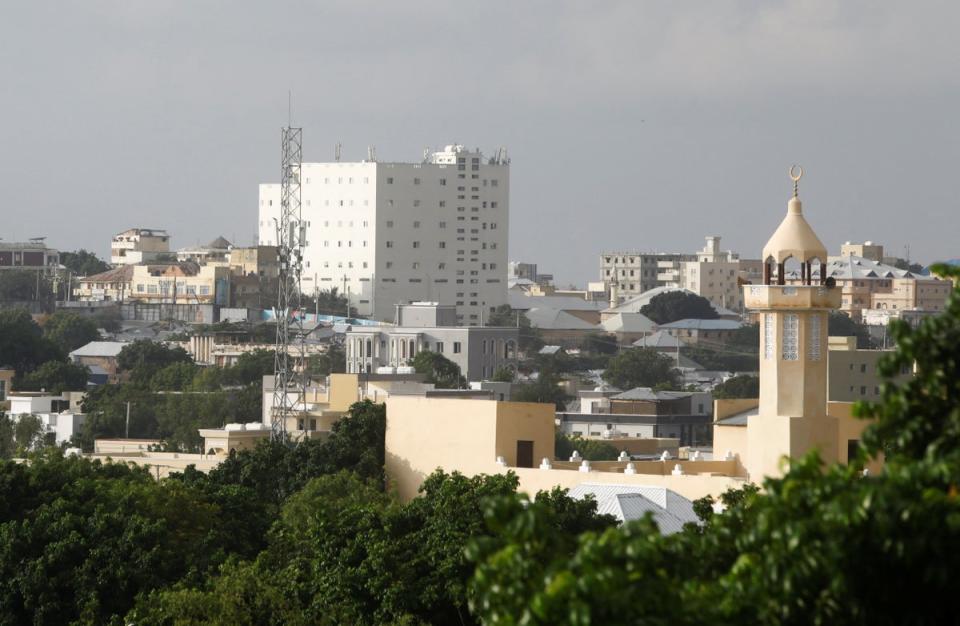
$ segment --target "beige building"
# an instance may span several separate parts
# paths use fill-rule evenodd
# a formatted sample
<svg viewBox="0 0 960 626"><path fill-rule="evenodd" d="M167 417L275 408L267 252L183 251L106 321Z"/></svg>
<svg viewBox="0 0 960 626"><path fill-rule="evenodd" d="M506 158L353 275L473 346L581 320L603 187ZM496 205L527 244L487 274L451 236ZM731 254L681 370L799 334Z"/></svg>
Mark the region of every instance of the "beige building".
<svg viewBox="0 0 960 626"><path fill-rule="evenodd" d="M184 304L209 304L228 305L230 296L230 271L228 267L209 265L200 266L187 262L172 264L126 265L98 274L80 279L74 294L75 300L88 302L105 301L136 301L145 303Z"/></svg>
<svg viewBox="0 0 960 626"><path fill-rule="evenodd" d="M695 260L677 261L662 261L658 263L659 270L658 281L667 286L672 286L686 289L709 300L713 305L737 311L742 308L742 295L739 287L740 267L738 256L732 252L720 250L720 236L706 236L706 246L697 253Z"/></svg>
<svg viewBox="0 0 960 626"><path fill-rule="evenodd" d="M856 349L856 337L829 337L828 397L830 401L853 402L862 400L871 401L878 401L880 397L881 378L878 371L878 363L884 357L892 353L892 350ZM912 370L906 369L894 381L903 382L912 377Z"/></svg>
<svg viewBox="0 0 960 626"><path fill-rule="evenodd" d="M840 257L847 257L852 256L865 258L878 263L884 262L884 249L883 245L868 241L861 243L853 243L847 240L841 247Z"/></svg>
<svg viewBox="0 0 960 626"><path fill-rule="evenodd" d="M156 261L159 257L170 254L170 238L165 230L141 228L132 228L113 236L111 244L111 265L135 264Z"/></svg>

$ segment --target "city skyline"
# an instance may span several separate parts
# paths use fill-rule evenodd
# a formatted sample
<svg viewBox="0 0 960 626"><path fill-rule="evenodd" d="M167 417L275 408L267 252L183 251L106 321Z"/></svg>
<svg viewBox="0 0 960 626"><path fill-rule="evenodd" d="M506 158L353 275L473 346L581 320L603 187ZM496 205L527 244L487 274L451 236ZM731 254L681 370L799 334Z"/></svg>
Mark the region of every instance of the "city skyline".
<svg viewBox="0 0 960 626"><path fill-rule="evenodd" d="M0 181L18 220L1 235L7 241L43 236L60 250L88 248L105 257L111 235L134 226L166 228L175 248L207 242L220 234L238 244L251 244L256 231L258 183L279 180L279 127L287 121L289 91L293 94L293 123L304 127L304 161L332 161L336 142L343 142L343 160L361 160L372 143L381 161L418 161L424 148L458 142L490 153L506 145L512 158L510 259L536 263L563 284L598 279L598 254L608 250L693 251L711 234L747 259L759 256L754 244L776 224L791 188L785 170L796 161L807 170L800 189L809 219L833 254L844 240L883 242L889 254L929 261L955 257L956 205L948 168L960 155L960 132L950 118L960 99L952 63L952 27L960 9L947 3L876 7L867 3L722 3L662 7L621 3L596 8L564 3L451 7L436 2L394 8L354 3L260 7L243 5L161 6L102 2L69 7L18 6L1 27L13 97L2 102ZM30 44L43 33L44 46Z"/></svg>

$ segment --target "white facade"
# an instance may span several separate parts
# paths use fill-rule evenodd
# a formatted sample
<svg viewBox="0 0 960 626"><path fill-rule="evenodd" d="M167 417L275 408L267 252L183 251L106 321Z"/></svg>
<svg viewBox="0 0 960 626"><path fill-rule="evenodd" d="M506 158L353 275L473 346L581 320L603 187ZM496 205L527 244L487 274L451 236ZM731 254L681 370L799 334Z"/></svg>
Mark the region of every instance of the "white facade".
<svg viewBox="0 0 960 626"><path fill-rule="evenodd" d="M478 325L489 310L507 302L507 254L509 211L509 163L505 160L485 160L479 151L469 151L458 145L432 154L423 163L345 162L303 164L301 178L301 210L306 231L302 283L303 293L334 288L347 295L359 314L392 321L396 303L427 300L458 306L463 325ZM259 202L259 244L272 246L277 242L276 225L280 207L280 184L261 184Z"/></svg>
<svg viewBox="0 0 960 626"><path fill-rule="evenodd" d="M154 261L160 256L169 253L169 236L166 230L134 228L117 234L112 238L111 247L111 265L126 265L137 264Z"/></svg>
<svg viewBox="0 0 960 626"><path fill-rule="evenodd" d="M738 283L740 268L738 256L732 252L720 250L720 236L707 236L705 248L698 252L696 260L680 261L662 261L658 264L660 268L659 278L664 284L687 289L709 300L713 305L737 311L741 310L743 303L742 293Z"/></svg>

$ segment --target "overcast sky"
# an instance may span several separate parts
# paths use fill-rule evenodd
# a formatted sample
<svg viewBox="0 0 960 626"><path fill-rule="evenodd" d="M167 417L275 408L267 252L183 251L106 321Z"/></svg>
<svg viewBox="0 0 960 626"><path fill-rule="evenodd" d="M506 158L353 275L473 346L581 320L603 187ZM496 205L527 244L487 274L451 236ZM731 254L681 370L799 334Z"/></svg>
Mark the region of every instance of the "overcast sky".
<svg viewBox="0 0 960 626"><path fill-rule="evenodd" d="M783 215L791 189L786 170L796 161L806 169L800 192L808 219L834 254L844 240L874 240L900 256L908 244L914 260L960 257L960 125L960 3L911 1L695 2L316 2L34 0L3 3L0 13L0 176L3 240L42 236L62 251L85 247L107 255L110 235L131 226L167 228L177 248L223 236L249 245L256 233L257 183L279 180L279 128L287 122L287 93L293 91L293 122L303 127L305 161L331 161L337 140L344 144L344 159L360 160L372 143L380 160L417 161L424 147L458 142L490 152L503 144L512 158L510 258L536 263L563 283L596 280L601 250L693 251L702 247L704 234L721 235L723 246L755 258Z"/></svg>

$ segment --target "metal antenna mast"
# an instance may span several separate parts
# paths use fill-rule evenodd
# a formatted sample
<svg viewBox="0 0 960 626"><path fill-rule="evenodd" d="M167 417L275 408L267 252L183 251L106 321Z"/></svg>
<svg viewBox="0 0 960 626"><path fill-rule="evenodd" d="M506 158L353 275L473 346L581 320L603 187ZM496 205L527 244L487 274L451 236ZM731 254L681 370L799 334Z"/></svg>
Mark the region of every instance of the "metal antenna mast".
<svg viewBox="0 0 960 626"><path fill-rule="evenodd" d="M287 441L288 419L295 418L306 410L306 377L295 372L289 349L294 342L299 342L299 354L301 366L305 368L305 355L303 319L300 286L303 253L304 235L301 212L301 197L302 129L289 126L282 129L282 173L280 217L277 223L277 236L279 271L276 317L277 325L274 374L275 378L272 417L272 437L276 440Z"/></svg>

